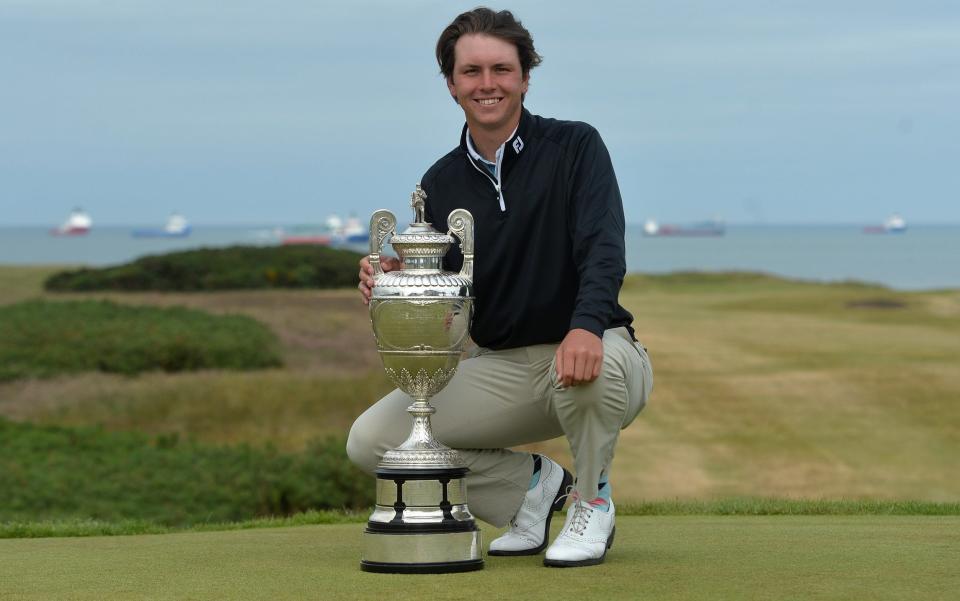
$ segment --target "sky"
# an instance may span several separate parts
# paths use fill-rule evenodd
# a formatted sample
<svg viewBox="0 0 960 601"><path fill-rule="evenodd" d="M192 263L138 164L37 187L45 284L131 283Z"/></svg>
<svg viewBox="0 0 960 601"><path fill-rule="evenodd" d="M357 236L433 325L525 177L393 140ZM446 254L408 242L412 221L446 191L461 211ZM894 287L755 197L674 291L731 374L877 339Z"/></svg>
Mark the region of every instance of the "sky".
<svg viewBox="0 0 960 601"><path fill-rule="evenodd" d="M425 169L457 144L464 114L449 98L433 54L438 34L458 13L477 3L442 0L273 0L0 0L0 225L58 225L75 205L85 208L98 225L159 224L177 210L196 224L319 224L332 212L366 219L377 208L389 208L407 221L409 196ZM718 217L730 223L878 223L899 211L910 223L960 223L960 4L956 0L662 1L520 1L490 7L511 10L531 32L544 63L533 71L525 105L535 114L590 123L599 130L613 158L628 222L686 222Z"/></svg>

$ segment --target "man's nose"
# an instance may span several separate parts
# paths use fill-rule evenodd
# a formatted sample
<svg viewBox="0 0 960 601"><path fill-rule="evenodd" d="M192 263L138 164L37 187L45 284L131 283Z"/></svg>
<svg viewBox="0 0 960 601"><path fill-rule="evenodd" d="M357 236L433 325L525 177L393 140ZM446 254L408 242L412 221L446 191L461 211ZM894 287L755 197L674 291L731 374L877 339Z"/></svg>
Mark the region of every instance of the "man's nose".
<svg viewBox="0 0 960 601"><path fill-rule="evenodd" d="M481 84L483 88L490 88L494 87L492 71L488 70L484 70L482 74L482 79Z"/></svg>

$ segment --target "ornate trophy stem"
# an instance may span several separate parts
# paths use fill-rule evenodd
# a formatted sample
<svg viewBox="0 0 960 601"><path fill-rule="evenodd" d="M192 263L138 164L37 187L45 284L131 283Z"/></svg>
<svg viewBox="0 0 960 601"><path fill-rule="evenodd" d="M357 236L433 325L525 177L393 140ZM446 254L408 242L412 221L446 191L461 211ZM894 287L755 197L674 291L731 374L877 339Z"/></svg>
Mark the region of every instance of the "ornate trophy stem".
<svg viewBox="0 0 960 601"><path fill-rule="evenodd" d="M370 302L371 322L385 371L396 386L414 400L407 410L413 418L411 433L401 445L385 453L377 469L377 504L365 530L361 569L370 572L454 572L481 569L480 532L467 506L464 476L468 471L460 454L435 439L429 417L437 411L428 400L445 387L456 371L472 317L473 217L462 208L452 212L448 220L449 233L440 233L425 221L425 193L419 185L410 197L415 219L403 233L396 234L396 219L389 211L377 210L370 221L370 258L375 282ZM460 240L464 261L460 274L441 271L442 259L455 240L453 234ZM403 262L399 271L383 272L380 260L383 244L391 233L390 242Z"/></svg>
<svg viewBox="0 0 960 601"><path fill-rule="evenodd" d="M390 469L402 469L416 466L425 469L465 469L465 465L459 452L448 447L434 437L429 416L437 411L427 400L416 400L407 409L413 418L413 425L410 435L401 445L385 453L380 464L381 468Z"/></svg>

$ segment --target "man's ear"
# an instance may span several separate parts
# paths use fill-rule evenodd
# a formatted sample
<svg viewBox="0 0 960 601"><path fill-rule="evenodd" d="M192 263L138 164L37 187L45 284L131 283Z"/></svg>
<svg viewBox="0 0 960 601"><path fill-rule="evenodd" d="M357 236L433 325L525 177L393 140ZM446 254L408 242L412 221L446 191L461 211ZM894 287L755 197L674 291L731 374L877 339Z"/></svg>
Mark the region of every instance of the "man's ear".
<svg viewBox="0 0 960 601"><path fill-rule="evenodd" d="M445 80L450 94L455 103L459 104L456 94L455 87L451 77L447 77Z"/></svg>

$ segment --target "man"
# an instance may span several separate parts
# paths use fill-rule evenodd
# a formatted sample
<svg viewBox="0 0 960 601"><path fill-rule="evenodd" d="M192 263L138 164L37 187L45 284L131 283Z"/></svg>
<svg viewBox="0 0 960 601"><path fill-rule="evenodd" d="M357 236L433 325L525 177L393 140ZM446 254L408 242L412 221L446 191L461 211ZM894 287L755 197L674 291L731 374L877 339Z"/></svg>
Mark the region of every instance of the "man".
<svg viewBox="0 0 960 601"><path fill-rule="evenodd" d="M466 478L472 512L479 518L509 530L490 544L490 555L531 555L546 550L544 565L565 567L601 564L614 538L615 512L608 475L619 430L629 424L644 406L652 385L652 370L644 348L634 339L630 315L617 301L625 270L623 207L609 155L598 133L587 124L535 117L523 107L531 69L541 63L529 32L508 12L479 8L459 15L441 34L435 52L449 92L466 117L459 146L435 163L423 177L428 221L444 224L450 211L463 207L475 216L475 313L471 333L479 348L461 363L455 378L431 402L439 409L432 422L437 439L462 452L470 471ZM402 443L410 429L405 410L411 398L396 390L359 416L351 431L346 450L354 462L371 472L385 451ZM578 480L548 457L513 451L509 447L562 436L569 440ZM564 528L547 549L551 516L570 497ZM361 261L359 289L369 303L374 274L366 259ZM455 247L445 258L445 268L458 271L463 258ZM384 270L400 268L397 259L383 261Z"/></svg>

